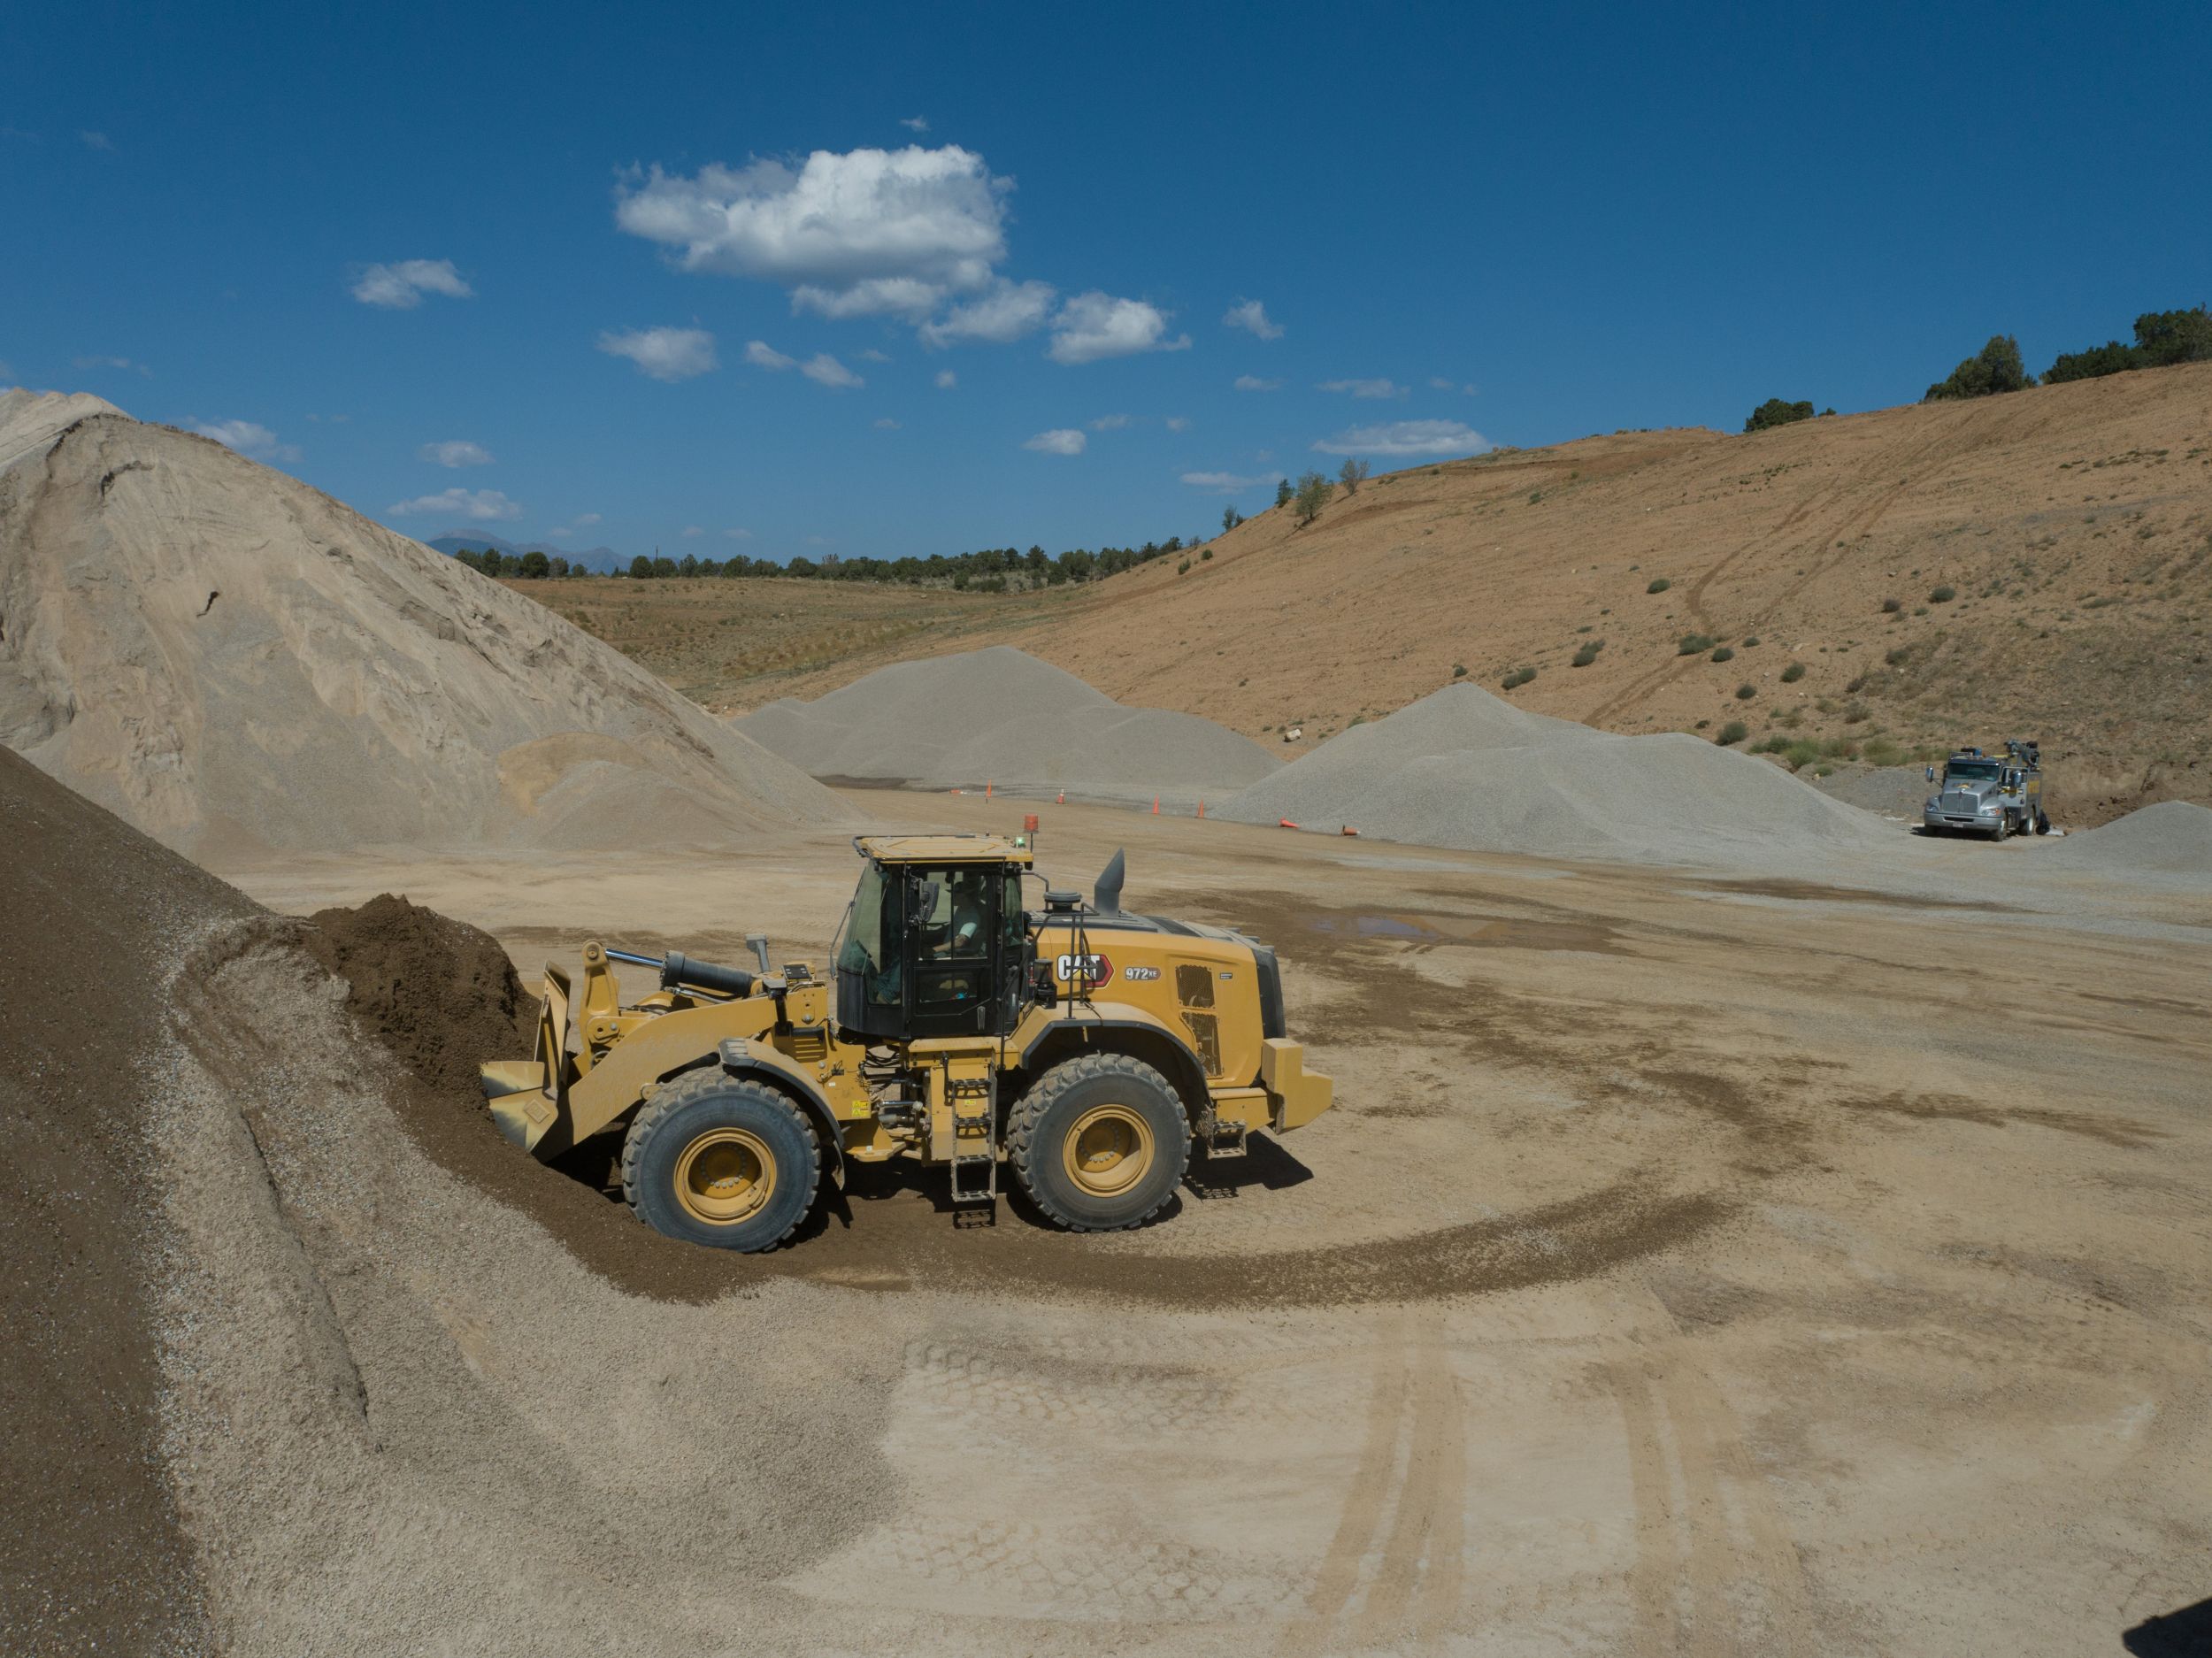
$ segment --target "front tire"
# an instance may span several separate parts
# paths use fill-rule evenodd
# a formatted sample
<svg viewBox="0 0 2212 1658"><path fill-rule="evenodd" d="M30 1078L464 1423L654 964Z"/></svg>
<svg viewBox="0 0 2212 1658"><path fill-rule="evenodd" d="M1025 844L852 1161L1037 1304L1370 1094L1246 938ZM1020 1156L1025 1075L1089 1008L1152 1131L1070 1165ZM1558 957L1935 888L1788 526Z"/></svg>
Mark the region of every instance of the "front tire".
<svg viewBox="0 0 2212 1658"><path fill-rule="evenodd" d="M748 1253L771 1250L791 1235L810 1210L819 1184L820 1153L813 1131L792 1101L774 1089L710 1069L689 1073L664 1086L632 1122L621 1156L624 1194L639 1218L663 1234L686 1241Z"/></svg>
<svg viewBox="0 0 2212 1658"><path fill-rule="evenodd" d="M1009 1164L1024 1191L1047 1217L1066 1230L1087 1232L1133 1229L1153 1218L1172 1196L1188 1168L1192 1132L1180 1097L1154 1067L1127 1055L1101 1053L1068 1060L1052 1068L1016 1103L1009 1125Z"/></svg>

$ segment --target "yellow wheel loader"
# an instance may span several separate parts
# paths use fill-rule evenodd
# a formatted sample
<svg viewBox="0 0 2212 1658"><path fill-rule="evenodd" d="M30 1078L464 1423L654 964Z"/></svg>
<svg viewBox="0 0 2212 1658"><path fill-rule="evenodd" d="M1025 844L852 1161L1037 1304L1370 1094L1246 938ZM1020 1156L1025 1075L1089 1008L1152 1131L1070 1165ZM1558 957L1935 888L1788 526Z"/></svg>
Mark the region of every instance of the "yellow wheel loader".
<svg viewBox="0 0 2212 1658"><path fill-rule="evenodd" d="M1122 912L1123 855L1116 853L1087 904L1074 892L1046 890L1041 910L1024 904L1033 855L1027 842L987 835L856 838L863 870L825 974L797 962L771 971L766 938L751 934L755 971L586 945L580 979L549 963L534 1055L482 1066L483 1088L502 1132L542 1160L596 1134L619 1133L625 1196L641 1220L676 1239L749 1252L776 1247L809 1216L825 1172L841 1183L847 1164L906 1156L947 1166L955 1206L995 1204L1002 1161L1039 1211L1059 1226L1079 1232L1133 1228L1154 1217L1177 1189L1196 1146L1212 1156L1240 1154L1252 1129L1294 1130L1329 1107L1331 1080L1303 1070L1302 1046L1288 1040L1275 952L1235 931ZM615 962L658 968L659 989L631 1005L621 1002Z"/></svg>

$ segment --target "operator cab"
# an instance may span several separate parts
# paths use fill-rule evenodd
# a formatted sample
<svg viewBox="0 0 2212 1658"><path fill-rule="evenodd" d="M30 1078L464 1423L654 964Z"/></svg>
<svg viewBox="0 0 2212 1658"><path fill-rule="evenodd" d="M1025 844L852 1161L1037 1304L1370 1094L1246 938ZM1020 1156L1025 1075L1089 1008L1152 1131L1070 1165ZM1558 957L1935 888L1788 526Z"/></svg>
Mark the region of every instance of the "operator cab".
<svg viewBox="0 0 2212 1658"><path fill-rule="evenodd" d="M1018 1021L1033 951L1024 913L1020 883L1033 859L1028 848L996 836L933 835L856 838L853 844L865 863L833 952L837 1025L847 1032L883 1040L1006 1035Z"/></svg>

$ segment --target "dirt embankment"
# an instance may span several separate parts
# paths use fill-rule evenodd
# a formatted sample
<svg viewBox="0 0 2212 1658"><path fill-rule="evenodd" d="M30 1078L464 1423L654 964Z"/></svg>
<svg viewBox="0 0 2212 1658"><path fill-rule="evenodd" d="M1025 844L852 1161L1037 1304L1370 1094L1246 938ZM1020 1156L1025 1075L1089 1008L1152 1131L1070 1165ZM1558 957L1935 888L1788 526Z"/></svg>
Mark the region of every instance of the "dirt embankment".
<svg viewBox="0 0 2212 1658"><path fill-rule="evenodd" d="M1005 597L987 618L949 610L937 623L842 654L826 619L818 661L763 671L734 658L707 696L717 707L821 695L892 661L1006 642L1071 672L1119 702L1202 715L1292 756L1350 725L1409 705L1460 675L1492 688L1514 670L1537 671L1510 694L1520 706L1625 733L1747 725L1754 744L1772 733L1829 745L1827 756L2038 738L2070 825L2100 823L2164 797L2212 803L2212 364L2120 374L1978 401L1877 411L1740 435L1701 429L1628 432L1393 472L1336 498L1303 528L1286 508L1261 512L1220 539L1184 573L1165 558L1093 586ZM699 627L813 584L703 581L684 584ZM640 659L657 667L664 648L637 634Z"/></svg>

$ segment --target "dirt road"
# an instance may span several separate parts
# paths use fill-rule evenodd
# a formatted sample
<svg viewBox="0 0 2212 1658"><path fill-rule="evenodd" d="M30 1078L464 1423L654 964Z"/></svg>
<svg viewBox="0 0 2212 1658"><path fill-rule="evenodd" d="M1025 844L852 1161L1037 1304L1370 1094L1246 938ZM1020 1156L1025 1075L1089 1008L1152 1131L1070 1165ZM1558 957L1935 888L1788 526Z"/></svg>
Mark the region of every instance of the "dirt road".
<svg viewBox="0 0 2212 1658"><path fill-rule="evenodd" d="M462 1135L423 1146L436 1180L483 1189L485 1284L442 1286L421 1324L455 1332L449 1393L495 1398L528 1441L470 1469L472 1501L523 1528L499 1537L513 1596L650 1649L1116 1653L2067 1653L2118 1651L2124 1633L2212 1595L2212 1146L2211 902L2093 883L2000 880L2009 849L1961 846L1954 903L1886 895L1858 869L1831 887L1443 853L1102 810L1046 810L1042 863L1070 886L1127 845L1131 907L1247 925L1282 949L1293 1030L1337 1081L1339 1106L1310 1127L1190 1186L1166 1223L1128 1237L1069 1240L1002 1208L995 1229L956 1231L926 1178L873 1178L793 1251L738 1261L662 1245L580 1181ZM842 841L817 835L741 852L644 863L297 857L224 872L257 899L294 914L393 890L489 929L527 971L588 938L738 960L749 929L819 959L855 872ZM762 1548L697 1476L721 1457L743 1469L797 1432L814 1501L843 1511L795 1547ZM555 1273L576 1319L619 1316L626 1342L587 1372L609 1395L580 1400L541 1296L495 1294L526 1259L507 1209L532 1217L581 1264ZM531 1489L626 1504L664 1476L710 1537L662 1559L634 1538L605 1562L591 1535L532 1511ZM963 828L1008 827L1008 802L872 794L868 810ZM409 1397L410 1375L360 1329L352 1342L371 1401ZM447 1598L453 1648L501 1650L490 1612ZM402 1454L422 1425L388 1401L373 1425ZM778 1354L791 1354L805 1398L775 1397ZM413 1261L392 1274L433 1296L431 1269Z"/></svg>

